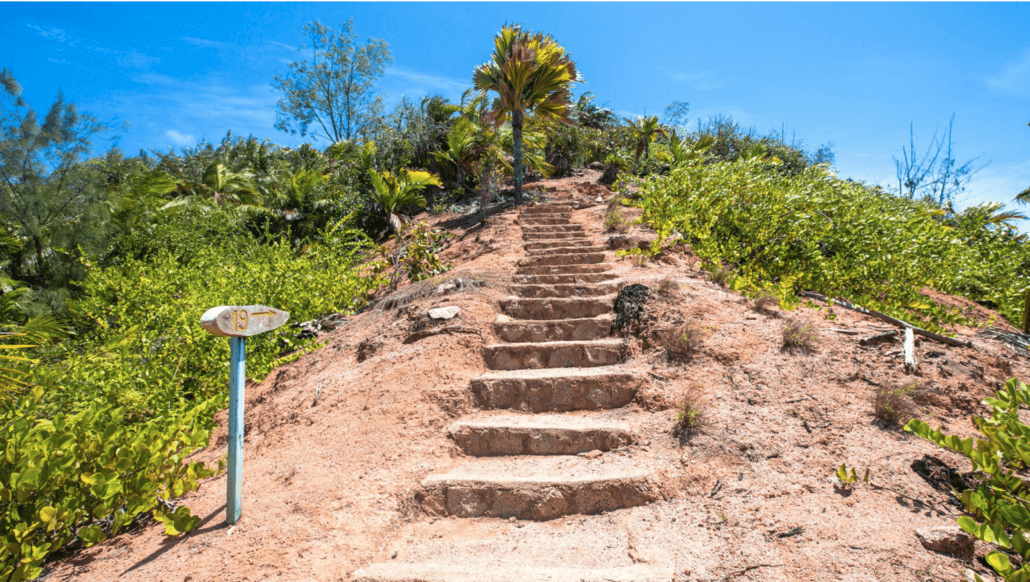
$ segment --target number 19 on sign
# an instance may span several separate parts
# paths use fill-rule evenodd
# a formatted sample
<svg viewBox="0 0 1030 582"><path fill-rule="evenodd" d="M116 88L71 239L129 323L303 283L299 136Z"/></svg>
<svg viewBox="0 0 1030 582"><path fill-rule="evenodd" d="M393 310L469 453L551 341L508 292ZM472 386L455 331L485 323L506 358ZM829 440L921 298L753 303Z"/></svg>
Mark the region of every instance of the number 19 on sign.
<svg viewBox="0 0 1030 582"><path fill-rule="evenodd" d="M244 306L222 306L209 309L201 316L201 323L206 330L215 335L230 337L230 378L229 385L230 397L229 408L226 522L231 525L236 523L242 515L242 465L243 449L245 362L246 347L245 338L272 330L284 324L290 316L287 312L260 305Z"/></svg>

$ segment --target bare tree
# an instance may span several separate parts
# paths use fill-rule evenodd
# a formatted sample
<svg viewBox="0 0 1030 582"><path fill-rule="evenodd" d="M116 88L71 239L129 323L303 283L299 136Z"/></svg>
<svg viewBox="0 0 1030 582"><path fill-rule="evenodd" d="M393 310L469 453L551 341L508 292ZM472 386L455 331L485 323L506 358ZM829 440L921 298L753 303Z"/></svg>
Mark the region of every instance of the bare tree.
<svg viewBox="0 0 1030 582"><path fill-rule="evenodd" d="M911 198L927 198L941 205L953 200L955 196L965 190L973 176L985 167L987 163L978 167L974 165L979 157L970 160L958 166L953 153L952 131L954 119L953 115L945 132L938 138L938 128L934 133L929 146L921 156L918 152L914 136L914 127L910 123L910 142L907 149L902 148L902 159L893 156L896 167L899 194Z"/></svg>

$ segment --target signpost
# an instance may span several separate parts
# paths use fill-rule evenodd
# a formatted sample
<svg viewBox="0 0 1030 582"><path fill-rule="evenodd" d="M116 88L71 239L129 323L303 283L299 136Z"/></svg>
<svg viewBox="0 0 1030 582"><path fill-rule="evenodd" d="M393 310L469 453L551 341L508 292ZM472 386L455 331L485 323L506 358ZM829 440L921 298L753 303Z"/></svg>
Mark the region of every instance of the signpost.
<svg viewBox="0 0 1030 582"><path fill-rule="evenodd" d="M270 331L286 323L289 317L288 312L261 305L221 306L209 309L201 316L201 325L213 335L230 337L230 393L228 439L228 470L227 481L226 522L230 525L235 524L242 514L241 493L242 486L243 422L245 372L245 338Z"/></svg>

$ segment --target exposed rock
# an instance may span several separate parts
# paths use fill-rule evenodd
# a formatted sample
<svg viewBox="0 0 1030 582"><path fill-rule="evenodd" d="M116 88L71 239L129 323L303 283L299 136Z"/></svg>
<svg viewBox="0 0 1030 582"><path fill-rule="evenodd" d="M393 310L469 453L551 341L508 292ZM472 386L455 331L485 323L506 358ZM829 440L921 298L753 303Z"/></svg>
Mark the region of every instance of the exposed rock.
<svg viewBox="0 0 1030 582"><path fill-rule="evenodd" d="M607 238L605 245L608 250L618 250L634 248L647 249L652 244L652 240L647 237L636 235L614 235Z"/></svg>
<svg viewBox="0 0 1030 582"><path fill-rule="evenodd" d="M433 328L415 332L407 336L403 341L404 344L410 344L435 335L446 334L479 334L482 338L482 333L478 328L467 326L456 325L437 328Z"/></svg>
<svg viewBox="0 0 1030 582"><path fill-rule="evenodd" d="M916 530L916 534L924 548L932 551L954 555L967 560L973 558L975 547L974 539L957 526L941 526Z"/></svg>
<svg viewBox="0 0 1030 582"><path fill-rule="evenodd" d="M455 306L447 306L428 310L428 314L431 319L438 320L447 320L456 317L460 311L459 307Z"/></svg>
<svg viewBox="0 0 1030 582"><path fill-rule="evenodd" d="M587 167L592 170L602 170L604 169L604 165L603 163L598 161L595 161L590 163Z"/></svg>

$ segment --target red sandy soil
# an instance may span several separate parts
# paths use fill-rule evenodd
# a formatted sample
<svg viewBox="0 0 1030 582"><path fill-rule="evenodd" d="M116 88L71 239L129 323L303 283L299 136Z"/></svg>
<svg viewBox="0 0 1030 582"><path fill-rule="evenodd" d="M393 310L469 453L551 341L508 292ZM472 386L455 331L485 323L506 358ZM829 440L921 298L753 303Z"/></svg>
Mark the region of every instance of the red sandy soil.
<svg viewBox="0 0 1030 582"><path fill-rule="evenodd" d="M613 540L588 558L603 564L674 561L678 580L959 580L967 567L985 575L989 570L978 558L968 562L924 549L913 532L920 528L953 524L960 511L947 488L920 475L937 459L961 472L970 469L957 457L873 418L872 398L877 387L917 385L917 416L956 434L973 435L970 414L986 412L980 402L1011 376L1028 377L1027 359L965 327L955 330L975 348L954 348L921 339L918 375L905 373L898 341L863 348L858 339L890 328L877 320L842 308L759 312L749 300L710 281L689 253L668 252L645 266L611 256L623 281L654 286L668 276L679 289L652 304L660 323L697 321L707 332L699 353L687 363L670 363L661 350L635 338L629 364L647 382L628 412L641 436L631 455L656 470L665 499L642 507L535 523L521 531L506 520L439 518L426 514L414 498L422 477L459 465L463 456L445 434L448 423L474 412L468 381L485 371L480 349L491 337L498 303L523 252L514 208L491 215L483 227L454 214L428 218L458 236L443 255L455 268L439 281L400 289L411 301L395 308L368 310L322 338L327 345L247 387L244 516L234 527L224 526L225 476L213 478L181 501L204 519L194 532L177 538L166 538L159 523L128 533L48 566L43 580L148 581L345 580L359 567L392 559L420 542L499 532L530 531L542 557L550 545L591 548L591 540ZM672 434L676 404L692 389L701 390L709 407L698 434L682 440ZM458 305L461 315L447 324L474 327L482 333L438 334L410 344L401 343L413 331L427 326L426 310L443 305ZM570 194L588 200L611 194L594 183L597 171L533 184L552 196ZM811 323L819 331L813 352L806 354L783 350L782 327L791 318ZM830 476L841 463L870 470L872 485L837 488ZM577 210L572 217L600 242L605 204ZM211 445L196 456L212 463L226 454L224 410ZM435 286L455 276L485 280L484 286L440 294ZM497 560L519 559L516 549L496 549ZM645 228L634 225L630 234L648 236ZM977 314L989 318L990 311L975 305ZM833 329L860 330L848 336ZM973 305L950 297L957 306Z"/></svg>

